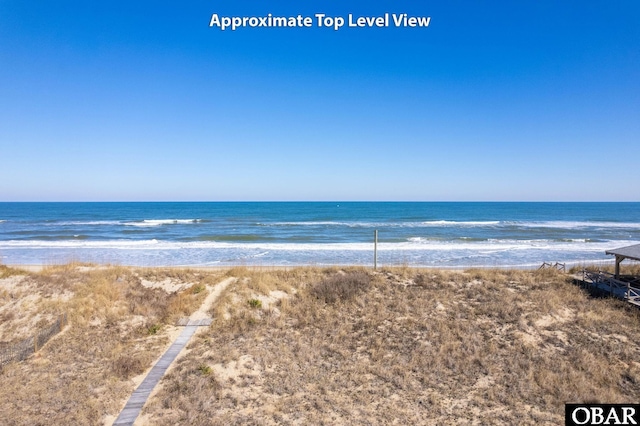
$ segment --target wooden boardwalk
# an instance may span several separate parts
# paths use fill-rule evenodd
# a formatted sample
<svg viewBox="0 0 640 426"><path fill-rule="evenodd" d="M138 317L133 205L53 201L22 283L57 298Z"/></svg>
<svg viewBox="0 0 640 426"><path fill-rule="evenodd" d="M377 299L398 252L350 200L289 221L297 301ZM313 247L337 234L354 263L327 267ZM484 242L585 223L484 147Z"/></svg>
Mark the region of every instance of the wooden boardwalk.
<svg viewBox="0 0 640 426"><path fill-rule="evenodd" d="M186 345L197 329L197 325L186 326L179 336L153 367L143 381L133 393L113 425L133 425L140 413L149 396L168 368L180 352Z"/></svg>
<svg viewBox="0 0 640 426"><path fill-rule="evenodd" d="M207 326L211 325L212 321L212 318L196 319L185 318L187 317L183 318L180 318L175 325L180 326Z"/></svg>
<svg viewBox="0 0 640 426"><path fill-rule="evenodd" d="M113 424L114 426L129 425L133 425L150 395L155 387L163 377L169 367L183 349L200 326L208 326L212 323L212 319L208 316L207 312L223 290L230 284L237 279L233 277L229 277L217 284L206 298L201 307L188 318L180 318L176 325L185 327L179 336L153 367L142 382L130 397L125 406Z"/></svg>

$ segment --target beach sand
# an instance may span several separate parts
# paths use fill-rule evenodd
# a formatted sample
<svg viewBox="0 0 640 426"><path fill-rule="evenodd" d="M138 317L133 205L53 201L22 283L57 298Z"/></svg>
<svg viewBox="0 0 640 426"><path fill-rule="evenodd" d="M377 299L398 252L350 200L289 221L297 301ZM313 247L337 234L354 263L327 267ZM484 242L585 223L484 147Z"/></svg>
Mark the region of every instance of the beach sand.
<svg viewBox="0 0 640 426"><path fill-rule="evenodd" d="M616 300L592 298L558 271L519 271L480 269L461 271L402 268L259 268L204 269L107 267L91 265L64 265L21 271L0 267L0 338L4 346L26 337L65 310L70 325L27 360L4 365L0 373L0 423L110 424L155 360L164 352L179 330L174 324L179 316L213 317L214 322L198 332L151 396L136 424L241 424L258 421L262 424L324 423L335 424L391 423L404 424L561 424L565 403L596 400L613 404L640 400L640 344L635 337L640 326L639 312ZM238 279L214 295L211 290L228 276Z"/></svg>

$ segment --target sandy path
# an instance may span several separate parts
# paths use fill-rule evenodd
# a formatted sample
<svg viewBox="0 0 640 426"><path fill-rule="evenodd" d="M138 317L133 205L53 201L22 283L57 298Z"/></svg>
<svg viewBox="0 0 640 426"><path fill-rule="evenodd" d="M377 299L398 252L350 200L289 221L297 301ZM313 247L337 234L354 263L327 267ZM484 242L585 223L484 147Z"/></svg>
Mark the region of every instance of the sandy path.
<svg viewBox="0 0 640 426"><path fill-rule="evenodd" d="M209 294L205 299L199 309L193 313L190 317L190 319L195 320L210 318L208 312L211 308L220 295L226 288L230 284L236 280L237 278L229 277L214 286L211 290Z"/></svg>

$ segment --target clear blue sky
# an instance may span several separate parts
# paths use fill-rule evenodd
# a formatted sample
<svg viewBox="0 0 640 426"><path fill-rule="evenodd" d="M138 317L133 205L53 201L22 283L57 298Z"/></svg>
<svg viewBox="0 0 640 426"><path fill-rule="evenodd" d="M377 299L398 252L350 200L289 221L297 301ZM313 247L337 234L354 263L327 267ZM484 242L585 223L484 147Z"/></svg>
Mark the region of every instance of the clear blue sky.
<svg viewBox="0 0 640 426"><path fill-rule="evenodd" d="M0 201L103 200L599 200L640 201L640 1L529 1L350 1L346 0L250 1L40 1L0 0ZM429 28L248 28L224 32L208 26L213 12L223 16L313 16L316 12L337 16L375 16L387 12L432 17Z"/></svg>

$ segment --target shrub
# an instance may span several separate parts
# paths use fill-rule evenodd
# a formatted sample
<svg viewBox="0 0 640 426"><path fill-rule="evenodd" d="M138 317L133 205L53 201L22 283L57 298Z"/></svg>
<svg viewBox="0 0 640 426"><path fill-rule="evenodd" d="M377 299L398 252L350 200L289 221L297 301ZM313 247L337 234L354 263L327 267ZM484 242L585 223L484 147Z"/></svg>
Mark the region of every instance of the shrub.
<svg viewBox="0 0 640 426"><path fill-rule="evenodd" d="M198 371L204 376L210 375L212 372L213 371L211 367L205 364L203 364L198 367Z"/></svg>
<svg viewBox="0 0 640 426"><path fill-rule="evenodd" d="M191 292L192 294L196 294L200 293L205 290L206 287L205 286L201 284L196 284L198 285L193 285L191 288Z"/></svg>
<svg viewBox="0 0 640 426"><path fill-rule="evenodd" d="M360 293L365 291L370 287L371 278L367 273L359 271L360 272L351 272L344 274L335 274L325 279L314 285L311 289L311 294L318 299L323 300L327 303L334 303L339 300L345 301L350 300Z"/></svg>
<svg viewBox="0 0 640 426"><path fill-rule="evenodd" d="M157 323L147 327L147 334L150 335L154 335L158 333L158 330L159 332L161 328L161 324L157 324Z"/></svg>
<svg viewBox="0 0 640 426"><path fill-rule="evenodd" d="M253 308L258 309L262 307L262 303L261 300L257 299L250 299L248 302L249 306Z"/></svg>
<svg viewBox="0 0 640 426"><path fill-rule="evenodd" d="M124 354L115 359L112 364L112 372L118 377L125 379L141 374L145 371L147 362L143 357L139 356L132 356Z"/></svg>

